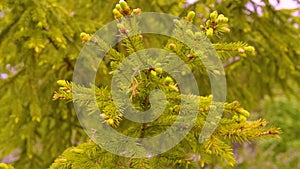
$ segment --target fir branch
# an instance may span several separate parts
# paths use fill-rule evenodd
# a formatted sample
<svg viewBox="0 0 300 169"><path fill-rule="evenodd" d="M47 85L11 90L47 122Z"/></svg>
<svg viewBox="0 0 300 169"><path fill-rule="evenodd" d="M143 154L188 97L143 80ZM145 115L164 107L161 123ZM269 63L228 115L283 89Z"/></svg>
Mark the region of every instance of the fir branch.
<svg viewBox="0 0 300 169"><path fill-rule="evenodd" d="M182 95L174 79L157 67L149 68L149 70L139 70L139 66L126 84L120 84L121 88L127 90L132 104L137 110L145 111L150 107L149 95L153 90L158 89L162 90L166 94L167 102L166 107L163 113L159 118L152 122L140 124L133 124L129 127L123 127L131 124L129 120L123 119L123 113L122 104L118 105L114 105L113 98L111 98L111 92L106 88L99 88L95 86L86 87L66 82L61 84L59 91L54 96L55 99L62 99L73 100L71 91L76 93L79 97L75 101L84 107L88 114L95 113L98 108L102 111L100 115L101 120L105 120L107 124L115 127L124 134L141 138L157 135L168 128L173 125L180 128L186 128L184 122L173 124L178 117L178 113L180 109L186 110L181 113L187 118L192 118L188 104L181 104L183 107L178 106L181 102L185 103L198 104L200 99L198 116L194 126L186 138L179 144L170 151L155 157L151 157L140 159L117 157L116 155L106 152L98 147L91 153L87 143L64 152L60 158L53 164L64 163L59 166L68 167L89 167L101 167L105 164L110 167L151 168L163 166L164 167L193 167L199 164L203 167L205 163L211 163L213 158L217 158L221 163L233 166L236 162L233 155L233 151L232 142L241 142L254 140L264 136L276 136L280 133L280 129L273 127L269 127L264 120L250 121L246 119L249 117L249 112L242 108L238 102L226 103L213 102L212 96L202 97L203 96ZM205 68L197 56L205 51L202 50L210 46L202 46L200 51L199 45L206 37L200 32L194 32L190 29L191 25L177 21L175 23L177 27L173 33L178 38L185 37L186 45L178 41L170 40L165 49L174 53L182 59L185 63L180 65L188 64L193 68ZM140 13L140 10L131 10L125 1L121 1L113 11L115 17L119 22L118 27L120 34L125 39L122 44L126 49L129 54L137 52L145 48L142 39L139 35L138 28L138 23L123 16L129 17L135 13ZM243 42L234 42L226 43L217 43L213 46L221 56L222 61L231 58L234 52L239 52L241 56L250 53L254 54L254 48ZM229 19L220 13L212 12L203 30L209 38L213 35L218 36L225 32L229 32L227 23ZM215 115L215 118L220 120L219 124L212 135L201 145L198 143L199 135L203 128L209 113L215 110L223 111L223 115ZM109 51L110 59L110 64L115 74L118 66L122 61L126 57L118 51L114 49ZM100 46L100 50L110 49L100 38L96 41L85 34L83 40ZM192 21L196 13L192 11L185 18L188 22ZM138 54L139 61L130 58L125 62L140 63L145 64ZM92 101L90 96L95 90L96 96L96 106ZM217 69L216 65L211 64L208 69L212 72ZM138 146L133 149L138 151L144 148ZM168 54L162 57L168 61ZM114 160L118 161L113 164L107 164ZM123 76L128 72L124 69ZM91 158L92 153L97 158ZM117 83L123 82L117 79ZM172 140L173 135L168 139ZM147 55L147 53L142 53L142 55ZM203 74L204 70L199 73ZM223 110L219 109L224 106ZM191 46L191 49L186 46ZM97 161L100 159L104 161Z"/></svg>

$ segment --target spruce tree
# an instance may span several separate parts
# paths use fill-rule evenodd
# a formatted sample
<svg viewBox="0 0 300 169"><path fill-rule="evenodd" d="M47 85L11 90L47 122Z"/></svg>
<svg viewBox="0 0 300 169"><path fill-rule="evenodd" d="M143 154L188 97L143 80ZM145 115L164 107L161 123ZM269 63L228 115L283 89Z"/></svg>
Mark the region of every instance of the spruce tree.
<svg viewBox="0 0 300 169"><path fill-rule="evenodd" d="M114 19L111 12L115 4L110 1L81 1L74 3L66 0L60 1L35 1L31 0L21 1L4 0L0 2L0 50L1 76L0 85L1 137L0 141L1 153L0 159L12 153L19 158L14 163L15 168L47 168L62 151L68 147L84 142L88 139L77 119L76 114L71 103L52 101L53 91L57 89L56 81L62 78L70 81L57 92L63 95L55 95L72 101L72 99L66 88L70 88L73 70L76 59L82 46L80 32L86 32L92 34L104 24ZM228 83L228 100L238 99L246 108L253 108L264 95L275 95L274 89L283 90L285 94L294 94L293 85L298 84L299 72L297 57L299 50L297 43L299 32L293 25L299 23L299 18L290 14L296 10L276 10L265 0L265 6L259 6L253 3L254 7L252 11L247 9L246 4L251 1L223 1L219 2L203 1L190 5L178 0L165 1L155 0L135 1L127 0L135 8L140 8L144 11L152 11L169 13L183 18L189 11L194 10L197 14L193 24L198 25L202 24L204 18L209 18L210 12L216 10L228 17L231 33L223 35L221 40L214 35L210 40L218 47L224 47L224 42L237 42L233 44L229 43L227 47L247 47L247 44L238 41L242 40L256 47L256 55L247 57L241 56L234 60L239 53L238 49L228 52L221 48L217 50L223 62L228 63L225 67ZM89 165L88 159L98 159L102 151L96 144L88 141L77 148L71 148L65 151L63 155L56 160L52 167L58 166L83 165L84 161ZM100 159L103 166L110 166L115 158L126 166L128 159L114 156L110 154L105 157L111 160ZM149 43L145 36L144 44L163 44L167 41L161 42L154 38L153 43ZM125 52L126 46L119 45L116 49L116 54ZM186 166L194 165L184 160L181 164L172 161L171 164ZM214 162L215 157L207 155L205 163ZM220 156L219 161L224 162L224 157L233 161L232 156ZM262 128L252 131L265 133L269 128ZM228 118L233 120L234 114L238 113L234 108ZM239 105L235 102L225 104L232 108ZM207 115L207 107L203 107L203 116ZM94 88L100 91L105 91L100 85ZM235 116L234 120L241 123L240 117ZM265 125L265 121L256 121L257 124ZM167 44L166 49L172 48L173 45ZM244 137L251 139L250 132ZM262 13L258 13L256 9L261 9ZM203 97L204 101L212 98ZM73 161L68 160L65 156L70 157ZM6 169L5 163L0 166ZM116 120L110 122L117 125ZM207 97L209 91L204 91ZM177 50L181 45L176 45ZM94 160L90 165L95 165ZM244 110L238 106L238 110ZM108 85L103 82L102 86ZM106 72L99 72L100 75ZM222 42L222 46L217 45Z"/></svg>
<svg viewBox="0 0 300 169"><path fill-rule="evenodd" d="M154 53L159 58L151 58L151 52L142 50L146 48L145 39L139 30L142 22L150 18L137 19L135 15L141 15L141 8L131 9L125 1L120 1L112 11L117 21L117 34L109 36L124 39L120 42L123 48L109 49L110 44L104 34L98 33L93 36L86 33L81 34L82 41L86 44L81 54L85 56L83 63L75 65L81 70L75 73L84 75L73 76L74 83L63 80L56 82L62 87L53 95L54 99L73 101L77 108L78 116L91 139L86 143L67 149L62 155L57 158L50 168L195 168L203 167L207 164L218 163L225 167L233 167L236 162L233 156L232 143L248 141L267 136L273 136L279 134L279 129L271 126L267 126L267 121L260 119L253 121L247 121L250 113L241 107L238 101L228 103L218 102L213 99L217 95L201 96L187 93L179 94L185 90L178 80L170 75L166 69L177 69L182 74L180 61L171 62L170 54L162 52ZM230 32L228 25L228 18L216 11L212 12L204 25L199 26L203 29L199 32L193 32L191 25L196 15L194 11L190 11L185 17L185 21L174 19L175 28L173 32L175 39L170 38L167 42L164 49L173 53L190 66L193 71L203 81L205 66L214 77L222 74L215 63L207 61L205 57L212 57L211 53L201 59L197 56L205 52L206 44L200 42L210 37L221 38L224 33ZM255 55L255 48L243 42L219 42L212 45L215 50L222 52L235 52L241 55ZM85 70L84 66L93 67L101 52L106 54L104 58L105 62L99 67L106 70L100 71L99 79L112 79L111 85L106 86L100 81L96 85L85 83L90 81L85 79L92 71ZM153 109L147 113L153 115L163 110L163 114L153 122L135 123L125 117L130 113L141 115L140 111L145 111ZM159 147L152 141L144 143L142 139L138 139L133 144L128 140L114 135L109 126L127 136L138 138L151 138L167 130L168 137L159 137ZM186 120L192 121L194 108L196 108L196 120L190 131L180 142L176 142L181 131L187 129ZM156 100L159 95L149 96L152 91L158 89L163 91L167 101ZM174 144L175 141L177 145L166 152L154 154L166 146ZM203 130L206 126L214 128L212 135ZM155 109L162 101L166 105L165 109ZM231 55L218 55L222 59L228 59ZM135 108L128 108L127 99ZM103 28L109 30L115 30L110 26ZM113 96L119 96L125 93L125 97L117 98ZM216 113L224 108L224 114ZM151 24L160 27L152 20ZM150 66L140 68L142 64ZM190 85L190 81L185 81L186 85ZM175 125L175 130L168 132ZM125 67L130 64L136 67ZM124 83L123 78L129 80ZM185 35L188 38L180 38ZM216 121L220 123L217 127ZM91 95L95 93L95 98ZM148 117L146 113L144 119Z"/></svg>

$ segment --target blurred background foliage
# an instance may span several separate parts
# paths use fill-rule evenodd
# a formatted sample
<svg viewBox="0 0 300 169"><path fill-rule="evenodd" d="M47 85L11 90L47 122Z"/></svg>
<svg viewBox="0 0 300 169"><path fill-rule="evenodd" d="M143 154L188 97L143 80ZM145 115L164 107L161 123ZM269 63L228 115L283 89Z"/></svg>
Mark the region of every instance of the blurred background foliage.
<svg viewBox="0 0 300 169"><path fill-rule="evenodd" d="M93 33L103 25L113 20L112 10L117 0L79 0L75 2L67 0L47 0L43 1L33 0L1 0L0 5L0 71L1 75L0 84L0 159L8 163L12 162L16 168L47 168L60 153L68 147L78 144L88 139L80 126L72 105L52 100L53 91L57 89L56 80L65 79L71 80L75 62L82 46L81 40L79 36L81 32ZM140 7L142 11L163 12L183 17L190 10L196 11L198 17L195 22L197 26L203 23L211 11L216 10L228 16L231 33L225 36L224 41L237 41L241 40L248 43L256 48L256 56L250 57L238 56L224 61L228 86L228 101L239 100L245 108L255 111L257 116L262 116L283 130L282 141L275 140L253 144L237 145L236 153L240 162L237 168L254 168L258 167L291 169L300 168L299 144L300 145L298 122L300 118L299 86L300 82L300 54L299 37L300 11L298 6L290 10L284 9L278 10L267 0L263 0L258 4L250 0L200 0L192 4L187 4L182 0L142 0L138 1L128 0L133 8ZM210 166L214 169L219 166Z"/></svg>
<svg viewBox="0 0 300 169"><path fill-rule="evenodd" d="M245 144L241 146L237 153L238 159L238 163L237 168L246 168L253 169L259 166L263 168L267 168L274 169L284 168L293 169L300 168L300 141L299 136L300 132L299 128L300 126L299 122L300 118L299 99L295 97L288 98L283 96L284 95L280 94L272 100L268 96L262 103L260 114L255 114L258 116L263 116L267 119L272 123L282 127L283 133L280 140L276 140L272 139L267 141L261 141L253 145Z"/></svg>

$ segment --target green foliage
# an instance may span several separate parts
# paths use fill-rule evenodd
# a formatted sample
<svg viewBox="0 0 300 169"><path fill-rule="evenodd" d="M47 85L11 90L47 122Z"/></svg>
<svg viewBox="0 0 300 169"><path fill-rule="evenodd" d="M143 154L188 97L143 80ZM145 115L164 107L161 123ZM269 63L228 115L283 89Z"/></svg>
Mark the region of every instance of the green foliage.
<svg viewBox="0 0 300 169"><path fill-rule="evenodd" d="M263 108L264 116L271 121L272 124L282 127L281 139L273 139L261 141L254 146L249 145L245 144L241 146L238 155L238 159L239 163L237 165L238 168L243 168L247 169L256 168L258 165L264 168L268 168L272 169L281 168L292 169L299 168L300 161L299 136L299 104L299 100L293 97L288 99L281 95L276 97L272 102L270 98L266 98L263 103ZM257 165L253 166L254 161Z"/></svg>
<svg viewBox="0 0 300 169"><path fill-rule="evenodd" d="M66 150L52 165L51 168L102 168L100 167L116 168L117 166L127 168L158 168L179 167L194 168L198 166L204 167L205 163L212 163L214 158L223 166L229 167L234 165L236 161L233 155L232 143L248 141L256 139L265 136L277 135L280 132L278 128L266 126L267 122L263 120L251 121L246 121L249 116L249 112L242 108L237 101L230 103L223 103L212 102L212 96L205 97L179 94L180 91L175 81L159 67L154 67L147 70L136 70L131 77L131 85L126 87L129 91L129 98L136 109L144 111L148 109L150 105L148 97L151 91L159 89L165 93L167 100L167 106L162 115L156 120L152 122L140 124L132 123L124 117L122 110L117 110L116 107L122 107L122 103L117 102L117 106L113 103L110 88L93 86L87 87L60 80L57 83L62 87L54 94L54 99L66 99L74 102L84 108L85 113L89 115L94 114L99 108L102 114L99 115L99 121L106 124L114 127L120 132L128 136L141 138L154 136L165 130L173 124L179 110L182 108L184 116L189 117L191 113L179 105L179 101L189 103L198 104L197 99L201 102L197 119L194 126L191 131L184 140L171 150L160 155L146 159L124 158L108 153L102 154L103 150L98 150L100 154L97 158L104 158L103 165L101 159L88 158L90 149L80 147L95 143L87 143L70 150ZM127 25L127 19L122 17L127 15L131 15L130 7L123 3L123 7L118 9L118 4L113 11L115 18L119 19L118 25L120 37L124 36L126 39L121 43L129 55L145 48L143 40L140 35L129 35L138 33L138 23L131 20ZM203 73L204 67L196 57L197 55L195 49L191 49L176 40L169 40L164 49L175 52L177 55L194 69L198 68L202 69L201 73ZM223 107L222 106L224 104L224 115L213 117L221 120L220 123L212 135L202 144L198 143L199 135L203 127L208 116L209 111L215 112ZM174 36L179 38L183 34L187 34L188 38L183 40L188 44L193 44L196 46L206 36L202 36L201 32L193 32L185 22L175 21L176 29L174 31ZM215 45L216 48L245 54L245 51L235 50L238 49L248 50L250 48L246 44L238 42L229 44L222 43ZM84 34L83 39L87 45L99 45L100 49L107 47L101 39ZM114 56L122 56L118 51L114 51L113 55L108 54L107 62L113 66L111 75L116 72L116 68L122 61ZM193 22L194 12L189 12L185 19L189 22ZM216 30L224 28L228 25L219 24L214 24ZM90 97L94 90L96 94L97 107L93 103L94 98ZM72 92L81 97L74 99L71 94ZM143 62L131 59L129 63ZM185 123L179 123L175 124L184 127ZM218 36L220 32L216 31L210 36L214 34ZM123 85L121 80L115 83ZM168 57L164 57L165 62L168 62ZM106 165L107 161L114 162ZM207 32L207 27L202 30ZM82 159L89 159L86 162ZM87 149L87 154L83 153ZM119 161L124 161L120 165ZM218 18L218 14L214 17ZM89 40L85 40L87 36ZM93 42L101 42L97 44ZM190 105L182 105L189 107Z"/></svg>
<svg viewBox="0 0 300 169"><path fill-rule="evenodd" d="M265 135L278 134L277 128L266 128L266 121L262 120L252 121L246 121L246 119L249 115L249 113L240 107L238 102L228 103L225 104L225 113L232 116L225 118L224 116L222 119L219 126L209 140L202 145L198 143L199 132L200 132L208 113L211 108L211 97L200 97L202 103L199 112L200 116L197 120L191 132L181 143L171 150L156 157L152 157L148 159L133 159L117 156L100 149L96 144L91 141L83 144L74 149L74 148L67 149L52 165L51 168L75 168L90 167L101 168L105 167L110 168L115 168L119 166L126 168L165 168L169 166L178 167L183 166L191 168L198 166L203 166L205 162L210 164L213 160L213 156L217 158L220 163L228 163L232 165L235 164L235 160L233 156L231 144L227 142L238 142L249 141ZM84 87L80 87L75 91L82 91L82 100L78 103L86 104L91 101L90 94L92 91L96 90L98 94L96 99L100 109L104 115L100 116L99 120L105 122L109 125L116 126L115 124L119 124L121 115L115 117L111 115L112 111L107 111L103 108L110 107L107 110L115 109L115 105L102 104L108 102L107 100L103 100L103 98L109 98L109 92L105 89L100 89L94 88L88 89ZM146 128L139 130L142 126L138 125L132 127L121 128L121 132L127 135L138 136L143 132L143 136L146 137L160 132L170 126L171 126L175 117L172 115L177 106L169 108L168 114L159 118L158 120L152 123L148 123ZM72 96L63 93L70 90L72 85L71 83L66 87L61 87L57 94L63 96L62 98L72 100ZM88 109L86 113L92 113L96 107L87 107L92 109ZM96 159L90 157L91 151L96 154ZM121 122L126 124L126 119L122 119ZM245 118L238 119L234 117L245 117ZM110 119L113 119L113 123L109 123ZM87 153L80 153L84 150ZM190 99L196 99L194 96ZM92 147L88 147L88 145L93 145Z"/></svg>
<svg viewBox="0 0 300 169"><path fill-rule="evenodd" d="M81 47L81 40L79 36L81 31L94 31L100 26L99 21L95 22L90 22L96 14L86 11L92 11L91 1L70 4L68 1L46 1L24 0L16 1L6 0L0 2L3 7L4 17L0 19L0 72L8 74L8 78L0 80L1 128L0 135L1 159L18 148L22 151L16 155L20 158L15 163L16 168L46 168L52 162L54 157L68 147L75 144L86 137L81 130L75 113L72 109L72 105L68 104L51 101L51 96L56 86L57 79L71 79L73 69L75 60ZM99 15L97 17L101 22L110 17ZM103 3L103 7L109 6L109 3ZM81 7L85 7L84 11Z"/></svg>
<svg viewBox="0 0 300 169"><path fill-rule="evenodd" d="M14 167L13 166L2 163L0 163L0 169L14 169Z"/></svg>
<svg viewBox="0 0 300 169"><path fill-rule="evenodd" d="M298 122L300 120L299 113L300 113L299 106L299 101L294 97L289 98L289 99L278 96L274 101L269 100L271 99L266 99L263 110L265 112L264 115L267 118L274 124L281 127L283 131L282 138L279 142L273 143L278 145L274 148L274 153L278 154L277 153L289 151L293 146L294 151L299 151L300 143L299 137L300 131L298 130L300 126Z"/></svg>
<svg viewBox="0 0 300 169"><path fill-rule="evenodd" d="M93 33L103 25L113 19L111 12L115 4L111 1L103 0L99 1L89 0L85 1L51 0L40 1L34 0L2 0L0 4L0 12L4 14L0 21L0 73L8 73L8 78L0 80L0 135L1 159L15 150L20 150L19 159L13 163L16 168L47 168L59 154L68 147L77 145L88 139L77 120L72 104L52 100L53 91L57 88L56 80L61 79L71 80L74 64L82 46L80 32ZM215 35L211 38L225 66L227 76L229 100L238 99L247 108L254 107L265 94L272 96L275 94L272 89L276 88L283 89L285 94L294 94L292 85L299 85L299 69L297 57L299 53L299 46L297 45L299 32L293 25L300 22L298 17L290 15L293 10L276 10L270 5L260 7L255 4L255 10L261 8L263 12L261 17L256 11L249 11L246 6L247 1L243 0L214 2L209 0L205 1L200 1L188 7L182 0L149 0L137 1L127 0L135 8L139 7L145 11L163 12L183 17L192 9L196 13L194 21L196 25L204 24L206 18L215 19L215 16L210 17L210 11L216 10L228 17L231 30L231 34L226 34L220 39ZM124 59L123 48L119 46L109 51L110 59L117 63ZM244 54L238 49L248 46L239 40L244 41L254 46L256 50L256 57L251 57L251 50L245 51L250 57L240 57L238 62L234 56ZM169 159L185 155L179 151L172 151L173 154L165 154L169 158L159 158L166 164L175 164ZM165 47L170 50L178 50L185 47L180 44L171 42ZM151 39L151 43L145 38L144 43L158 46L165 42L158 39ZM175 165L182 168L187 167L188 161L182 160ZM110 79L103 79L96 83L105 86ZM103 72L99 72L100 76L107 73L106 65L101 65ZM135 160L132 164L148 164L143 160ZM62 98L71 93L66 92L56 96ZM112 115L114 119L113 124L118 124L117 117ZM233 134L232 141L241 139ZM248 135L242 135L242 139L248 138L253 139ZM209 161L209 156L204 153L202 154ZM106 166L112 165L108 160ZM235 118L236 123L241 119ZM265 4L269 4L268 1L264 0ZM263 132L258 129L254 132ZM129 160L124 160L124 165ZM169 168L174 166L168 165ZM113 61L111 65L113 69Z"/></svg>

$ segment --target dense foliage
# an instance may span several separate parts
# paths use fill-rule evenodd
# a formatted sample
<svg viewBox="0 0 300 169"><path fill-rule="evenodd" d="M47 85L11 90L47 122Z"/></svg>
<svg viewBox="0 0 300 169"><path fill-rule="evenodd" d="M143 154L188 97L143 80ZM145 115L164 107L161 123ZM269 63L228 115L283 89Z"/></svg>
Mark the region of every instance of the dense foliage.
<svg viewBox="0 0 300 169"><path fill-rule="evenodd" d="M73 2L66 0L61 1L51 0L42 1L30 0L19 1L5 0L0 2L0 71L2 79L0 81L0 110L1 114L0 123L0 149L2 158L12 154L18 158L13 164L17 168L48 168L56 157L69 147L77 145L88 140L78 121L72 104L59 101L52 101L53 92L58 88L56 81L60 79L71 80L76 59L83 45L80 35L82 31L92 34L103 25L113 20L114 16L111 12L117 2L103 0L99 1L90 0ZM216 37L211 37L211 41L216 44L216 48L220 47L218 52L223 60L228 82L228 101L239 100L245 108L255 108L261 99L266 95L273 97L278 90L287 95L296 95L300 92L294 90L294 86L299 86L299 63L297 57L300 53L298 44L300 32L295 25L300 23L299 16L291 14L297 10L276 10L267 0L263 1L265 5L260 6L248 0L225 1L203 1L188 5L181 1L166 1L154 0L135 1L127 0L133 8L140 8L144 11L152 11L169 13L184 18L191 9L196 12L194 24L198 26L205 23L205 18L209 18L210 13L215 9L229 18L230 34L226 34L220 39ZM78 148L70 148L65 151L64 156L85 161L102 157L102 150L92 142L81 144ZM257 55L245 57L244 52L238 49L248 46L244 43L240 43L224 45L225 42L236 42L241 40L255 46ZM111 165L110 160L116 158L108 153L110 161L101 158L102 166ZM267 128L260 128L246 134L245 139L249 137L254 133L261 133ZM57 162L70 165L64 158L58 158L53 166L57 165ZM216 163L211 156L207 156L206 162ZM253 121L257 125L266 124L263 120ZM126 159L118 158L119 163L126 165ZM120 52L124 52L124 46L116 47ZM225 46L235 50L228 51L224 50ZM189 166L188 161L184 161L182 165ZM224 143L226 149L232 145ZM231 156L224 159L234 161ZM244 125L249 123L244 122L235 125ZM249 10L249 5L253 5L253 10ZM83 165L74 161L73 165ZM134 161L139 164L143 164L143 161ZM224 144L218 138L217 143ZM285 125L278 122L281 128ZM155 40L155 44L163 43ZM232 111L232 115L239 112ZM172 164L179 164L173 160ZM218 46L217 42L224 44ZM149 44L146 39L144 44ZM87 166L92 165L86 162ZM98 72L102 74L106 72Z"/></svg>

